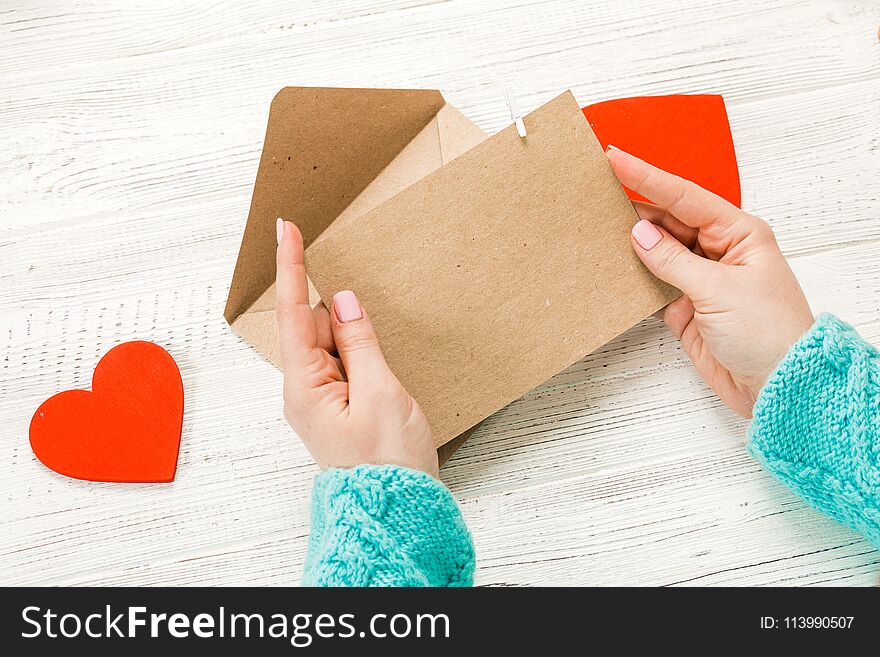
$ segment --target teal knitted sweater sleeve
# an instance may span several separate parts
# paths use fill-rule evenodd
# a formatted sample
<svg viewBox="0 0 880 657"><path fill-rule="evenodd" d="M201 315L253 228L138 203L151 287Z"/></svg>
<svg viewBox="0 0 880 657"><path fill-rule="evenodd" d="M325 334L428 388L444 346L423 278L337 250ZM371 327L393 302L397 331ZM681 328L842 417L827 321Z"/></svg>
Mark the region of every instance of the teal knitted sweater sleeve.
<svg viewBox="0 0 880 657"><path fill-rule="evenodd" d="M331 469L318 474L313 489L311 530L302 582L306 586L470 586L473 582L475 555L472 541L457 504L450 491L437 480L426 473L391 465L363 465L348 469Z"/></svg>
<svg viewBox="0 0 880 657"><path fill-rule="evenodd" d="M749 452L773 474L816 508L862 534L876 547L880 548L880 353L860 337L852 327L827 313L819 317L814 325L792 348L763 388L756 403L749 438Z"/></svg>

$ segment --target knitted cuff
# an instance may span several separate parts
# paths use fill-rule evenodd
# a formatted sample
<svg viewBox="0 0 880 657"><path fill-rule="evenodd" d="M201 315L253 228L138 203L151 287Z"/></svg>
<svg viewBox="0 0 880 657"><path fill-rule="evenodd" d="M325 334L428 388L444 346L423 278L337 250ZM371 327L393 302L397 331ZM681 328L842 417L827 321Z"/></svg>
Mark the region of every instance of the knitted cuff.
<svg viewBox="0 0 880 657"><path fill-rule="evenodd" d="M880 356L876 349L862 339L852 327L829 314L824 314L792 348L763 388L754 407L754 418L749 431L749 453L768 470L816 508L861 533L875 546L880 547Z"/></svg>
<svg viewBox="0 0 880 657"><path fill-rule="evenodd" d="M313 489L312 525L303 583L308 586L472 586L475 558L473 544L455 499L446 487L426 473L392 465L362 465L351 469L330 469L318 475Z"/></svg>

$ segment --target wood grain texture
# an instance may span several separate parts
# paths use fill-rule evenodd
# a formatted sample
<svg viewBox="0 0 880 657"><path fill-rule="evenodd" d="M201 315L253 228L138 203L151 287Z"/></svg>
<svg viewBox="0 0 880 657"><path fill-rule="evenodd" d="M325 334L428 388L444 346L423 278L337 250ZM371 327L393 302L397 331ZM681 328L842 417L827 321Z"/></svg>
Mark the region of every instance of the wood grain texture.
<svg viewBox="0 0 880 657"><path fill-rule="evenodd" d="M308 529L308 496L315 467L281 417L280 374L230 332L221 315L253 185L270 98L284 84L440 88L448 99L490 133L509 122L501 89L512 84L525 112L571 87L581 104L626 95L690 92L722 93L727 100L743 183L743 206L771 221L816 310L832 310L880 343L880 45L876 37L880 6L871 1L770 1L504 2L428 1L279 3L250 1L152 4L148 7L108 8L107 3L23 2L0 8L0 172L0 464L0 584L285 585L298 583ZM696 376L679 347L658 321L648 319L490 418L444 469L444 478L461 501L478 546L478 583L487 585L588 584L871 585L880 580L880 555L854 534L813 511L760 470L743 451L746 423L726 410ZM38 404L57 390L88 385L94 364L113 344L129 339L150 339L168 348L180 366L187 397L178 474L171 485L112 485L70 481L41 467L27 445L27 421Z"/></svg>

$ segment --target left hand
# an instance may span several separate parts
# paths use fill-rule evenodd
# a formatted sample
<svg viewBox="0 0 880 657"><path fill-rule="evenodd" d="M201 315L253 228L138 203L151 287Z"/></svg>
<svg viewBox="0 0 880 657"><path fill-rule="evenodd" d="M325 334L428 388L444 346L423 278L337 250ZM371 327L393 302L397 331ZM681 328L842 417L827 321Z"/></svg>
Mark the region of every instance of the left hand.
<svg viewBox="0 0 880 657"><path fill-rule="evenodd" d="M301 233L294 224L279 219L276 280L276 309L284 383L284 413L289 423L321 468L345 468L363 464L394 464L422 471L439 478L438 457L429 425L422 411L389 368L380 349L375 331L367 313L350 290L336 293L330 311L321 303L314 310L310 307Z"/></svg>

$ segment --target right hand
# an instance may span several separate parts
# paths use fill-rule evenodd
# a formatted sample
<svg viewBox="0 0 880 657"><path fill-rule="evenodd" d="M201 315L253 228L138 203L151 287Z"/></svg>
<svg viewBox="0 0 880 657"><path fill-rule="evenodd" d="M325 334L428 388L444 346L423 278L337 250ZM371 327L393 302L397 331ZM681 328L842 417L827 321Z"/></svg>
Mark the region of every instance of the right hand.
<svg viewBox="0 0 880 657"><path fill-rule="evenodd" d="M702 378L734 412L749 418L761 388L793 344L812 326L814 319L802 289L781 252L769 225L692 182L661 170L628 153L610 146L606 154L621 183L656 204L633 203L641 219L633 228L631 242L636 253L654 275L681 290L685 294L662 310L662 319L678 338Z"/></svg>

